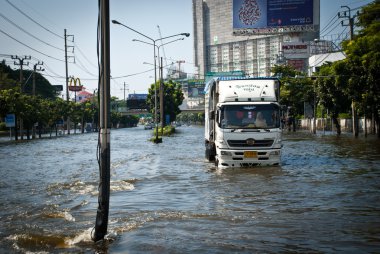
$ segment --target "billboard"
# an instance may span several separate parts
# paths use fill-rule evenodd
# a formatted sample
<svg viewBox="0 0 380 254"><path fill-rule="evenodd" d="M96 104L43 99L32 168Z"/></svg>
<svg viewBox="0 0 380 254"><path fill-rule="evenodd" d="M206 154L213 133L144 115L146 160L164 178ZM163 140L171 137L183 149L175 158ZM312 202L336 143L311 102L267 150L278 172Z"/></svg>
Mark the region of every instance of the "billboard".
<svg viewBox="0 0 380 254"><path fill-rule="evenodd" d="M127 108L132 109L147 109L148 107L147 102L146 104L147 96L149 95L145 94L130 94L128 95L127 104Z"/></svg>
<svg viewBox="0 0 380 254"><path fill-rule="evenodd" d="M195 98L204 97L204 93L205 81L202 79L190 79L187 81L188 89L188 98Z"/></svg>
<svg viewBox="0 0 380 254"><path fill-rule="evenodd" d="M308 43L302 42L285 42L281 44L282 51L283 53L285 58L290 59L308 58L310 55L310 48Z"/></svg>
<svg viewBox="0 0 380 254"><path fill-rule="evenodd" d="M256 29L275 28L291 26L298 26L313 25L313 0L233 0L233 29L250 29L248 28Z"/></svg>
<svg viewBox="0 0 380 254"><path fill-rule="evenodd" d="M148 95L149 94L139 94L133 93L135 94L130 94L128 95L128 99L137 99L146 100Z"/></svg>

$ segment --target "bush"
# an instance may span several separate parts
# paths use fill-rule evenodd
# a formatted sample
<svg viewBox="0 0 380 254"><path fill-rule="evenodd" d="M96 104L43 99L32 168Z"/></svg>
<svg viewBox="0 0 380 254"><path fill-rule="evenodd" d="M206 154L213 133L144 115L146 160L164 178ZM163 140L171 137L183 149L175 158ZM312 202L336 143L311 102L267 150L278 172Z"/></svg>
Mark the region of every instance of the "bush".
<svg viewBox="0 0 380 254"><path fill-rule="evenodd" d="M164 127L163 132L162 132L162 128L160 126L158 129L158 135L161 135L161 132L163 137L164 136L169 136L174 133L175 133L175 127L171 126L172 125L168 125ZM153 130L154 136L156 133L156 128L154 128L154 132Z"/></svg>
<svg viewBox="0 0 380 254"><path fill-rule="evenodd" d="M0 131L6 131L7 129L5 122L0 122Z"/></svg>
<svg viewBox="0 0 380 254"><path fill-rule="evenodd" d="M340 113L338 117L340 119L350 119L351 117L352 116L348 113Z"/></svg>

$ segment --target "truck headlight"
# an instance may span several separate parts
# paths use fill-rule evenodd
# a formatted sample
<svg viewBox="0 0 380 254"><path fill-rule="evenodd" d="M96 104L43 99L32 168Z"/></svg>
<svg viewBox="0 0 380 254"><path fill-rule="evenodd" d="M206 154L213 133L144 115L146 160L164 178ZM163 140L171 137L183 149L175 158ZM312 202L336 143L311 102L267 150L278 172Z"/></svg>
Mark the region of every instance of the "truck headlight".
<svg viewBox="0 0 380 254"><path fill-rule="evenodd" d="M223 151L222 149L221 154L221 155L230 156L232 156L232 153L228 151Z"/></svg>
<svg viewBox="0 0 380 254"><path fill-rule="evenodd" d="M280 155L280 151L271 151L269 154L269 155L278 156Z"/></svg>

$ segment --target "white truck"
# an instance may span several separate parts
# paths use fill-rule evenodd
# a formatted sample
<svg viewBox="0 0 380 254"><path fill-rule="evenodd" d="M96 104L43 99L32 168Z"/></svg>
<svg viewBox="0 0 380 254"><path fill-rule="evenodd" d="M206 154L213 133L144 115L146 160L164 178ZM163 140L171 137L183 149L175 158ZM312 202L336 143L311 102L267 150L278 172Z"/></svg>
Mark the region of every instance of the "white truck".
<svg viewBox="0 0 380 254"><path fill-rule="evenodd" d="M207 83L205 89L205 136L206 158L210 161L215 161L215 165L219 168L250 167L261 165L279 165L281 160L282 136L282 131L280 121L280 107L279 103L280 87L280 81L276 78L249 78L227 77L222 77L218 78L214 78Z"/></svg>

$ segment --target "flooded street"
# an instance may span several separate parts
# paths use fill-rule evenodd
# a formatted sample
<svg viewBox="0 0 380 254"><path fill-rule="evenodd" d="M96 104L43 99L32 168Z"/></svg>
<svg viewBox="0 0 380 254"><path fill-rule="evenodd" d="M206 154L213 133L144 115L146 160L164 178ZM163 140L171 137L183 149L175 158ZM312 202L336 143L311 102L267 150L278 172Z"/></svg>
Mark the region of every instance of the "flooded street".
<svg viewBox="0 0 380 254"><path fill-rule="evenodd" d="M349 133L339 137L330 134L313 136L308 133L284 133L284 147L281 166L219 171L204 159L204 127L180 127L174 137L164 137L162 145L148 142L152 132L141 127L111 131L111 184L110 213L107 242L102 244L94 244L91 239L91 232L94 226L97 206L99 173L96 155L97 133L75 135L17 143L0 143L0 193L3 206L0 212L0 253L232 253L374 253L380 251L380 141L374 137L353 138Z"/></svg>

